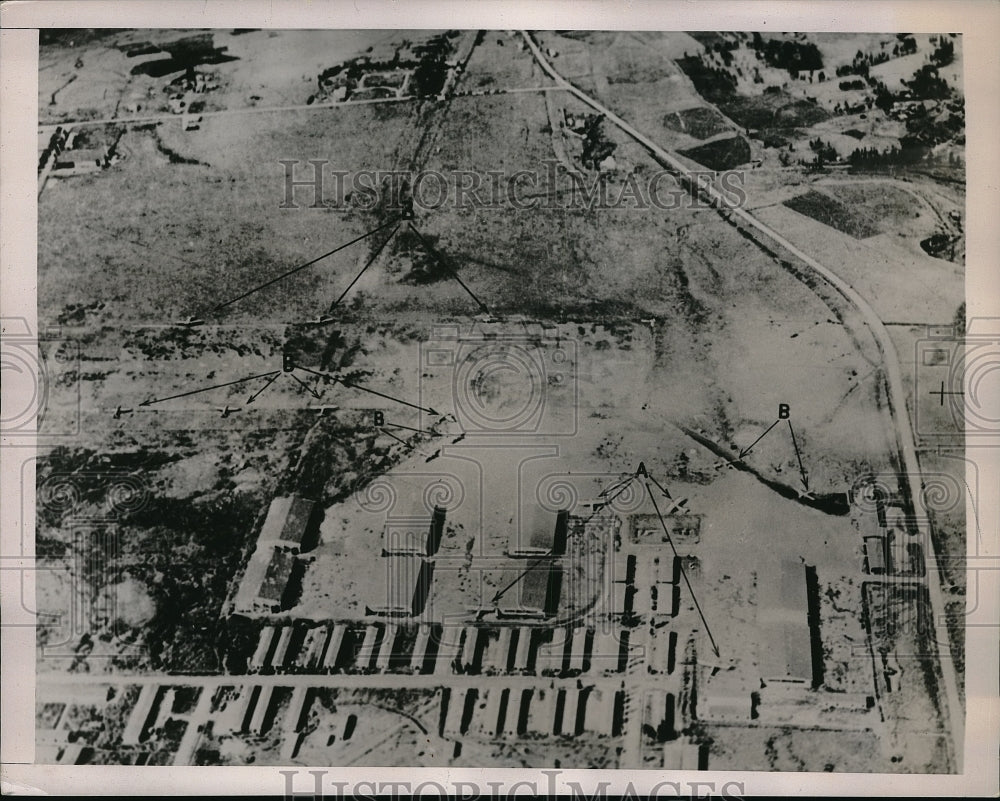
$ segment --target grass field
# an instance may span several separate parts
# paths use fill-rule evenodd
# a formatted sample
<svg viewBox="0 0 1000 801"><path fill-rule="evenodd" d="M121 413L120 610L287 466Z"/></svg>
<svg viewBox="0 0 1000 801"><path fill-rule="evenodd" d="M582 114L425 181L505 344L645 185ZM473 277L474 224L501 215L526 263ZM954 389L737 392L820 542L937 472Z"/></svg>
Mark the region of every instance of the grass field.
<svg viewBox="0 0 1000 801"><path fill-rule="evenodd" d="M858 239L863 239L874 235L880 231L866 216L856 213L855 209L817 191L812 190L787 201L783 204L793 210Z"/></svg>
<svg viewBox="0 0 1000 801"><path fill-rule="evenodd" d="M713 170L720 171L731 170L750 161L751 152L748 142L741 136L734 136L726 139L717 139L690 149L678 151L683 155Z"/></svg>

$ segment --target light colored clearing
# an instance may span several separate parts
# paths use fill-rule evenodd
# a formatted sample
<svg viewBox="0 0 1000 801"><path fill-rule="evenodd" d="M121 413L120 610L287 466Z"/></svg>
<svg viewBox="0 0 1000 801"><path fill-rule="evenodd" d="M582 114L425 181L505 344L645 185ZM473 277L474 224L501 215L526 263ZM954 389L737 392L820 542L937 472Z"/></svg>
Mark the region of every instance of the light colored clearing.
<svg viewBox="0 0 1000 801"><path fill-rule="evenodd" d="M950 320L964 297L964 270L960 265L914 252L895 241L898 237L894 234L885 234L859 241L784 207L777 206L758 210L755 214L761 221L782 232L791 242L825 263L837 264L840 275L871 303L883 320Z"/></svg>

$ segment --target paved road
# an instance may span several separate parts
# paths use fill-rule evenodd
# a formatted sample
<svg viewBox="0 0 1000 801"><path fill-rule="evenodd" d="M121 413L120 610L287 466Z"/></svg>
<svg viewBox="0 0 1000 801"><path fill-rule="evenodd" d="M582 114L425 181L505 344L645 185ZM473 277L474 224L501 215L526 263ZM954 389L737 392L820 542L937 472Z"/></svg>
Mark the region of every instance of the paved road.
<svg viewBox="0 0 1000 801"><path fill-rule="evenodd" d="M820 274L859 310L872 333L881 354L887 382L887 400L912 497L916 499L922 491L922 478L913 435L906 409L906 392L896 351L887 329L872 307L855 289L832 270L801 250L775 230L742 208L730 208L730 213L769 238ZM558 84L600 113L652 153L655 157L693 182L721 209L732 205L706 178L694 175L692 170L674 154L662 148L609 109L565 80L548 62L526 30L520 32L542 69ZM964 716L958 693L954 663L948 643L941 643L940 668L943 676L956 766L961 770L964 741ZM940 581L928 581L933 616L936 621L943 619L945 608ZM915 515L922 542L932 542L927 521L919 515Z"/></svg>
<svg viewBox="0 0 1000 801"><path fill-rule="evenodd" d="M564 678L516 674L504 675L374 673L370 674L247 674L243 675L215 674L172 675L168 674L131 674L118 672L111 674L72 674L45 672L37 675L37 685L46 697L59 695L63 689L67 695L72 695L74 688L84 685L145 685L217 687L221 686L254 685L280 687L321 687L352 689L430 689L450 687L529 688L548 686L559 688L576 688L578 680L584 686L607 686L616 690L620 688L623 676L619 674Z"/></svg>

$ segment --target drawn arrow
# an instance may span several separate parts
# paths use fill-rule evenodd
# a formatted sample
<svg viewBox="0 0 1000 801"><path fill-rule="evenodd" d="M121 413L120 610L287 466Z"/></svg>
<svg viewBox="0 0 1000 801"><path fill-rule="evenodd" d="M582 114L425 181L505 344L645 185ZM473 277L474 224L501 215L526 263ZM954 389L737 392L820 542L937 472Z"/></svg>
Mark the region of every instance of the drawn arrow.
<svg viewBox="0 0 1000 801"><path fill-rule="evenodd" d="M168 400L191 395L211 390L234 385L261 378L269 377L280 373L282 371L278 370L256 375L221 384L210 386L173 395L141 402L138 405L143 407Z"/></svg>
<svg viewBox="0 0 1000 801"><path fill-rule="evenodd" d="M648 479L654 483L667 499L673 500L673 498L667 489L662 485L652 476L647 474Z"/></svg>
<svg viewBox="0 0 1000 801"><path fill-rule="evenodd" d="M802 463L801 456L790 420L790 419L787 420L800 471L802 483L805 489L808 493L809 489L808 479Z"/></svg>
<svg viewBox="0 0 1000 801"><path fill-rule="evenodd" d="M427 251L438 263L442 267L457 281L477 305L481 311L488 315L491 314L489 309L472 291L461 279L455 271L451 268L440 254L436 251L416 228L410 220L406 223L423 245Z"/></svg>
<svg viewBox="0 0 1000 801"><path fill-rule="evenodd" d="M424 412L435 416L439 416L439 412L430 407L423 407L364 386L347 381L335 375L314 370L296 365L296 369L301 369L313 374L324 378L335 383L339 383L346 387L369 393L383 398Z"/></svg>
<svg viewBox="0 0 1000 801"><path fill-rule="evenodd" d="M308 385L295 376L293 373L289 373L288 375L311 394L315 399L321 399L321 395Z"/></svg>
<svg viewBox="0 0 1000 801"><path fill-rule="evenodd" d="M279 372L271 377L258 391L254 393L247 399L246 403L249 404L253 403L258 396L262 393L276 380L280 377L281 373Z"/></svg>
<svg viewBox="0 0 1000 801"><path fill-rule="evenodd" d="M757 439L746 448L741 450L738 457L739 459L743 459L761 439L777 425L780 420L776 420L773 424L766 429Z"/></svg>
<svg viewBox="0 0 1000 801"><path fill-rule="evenodd" d="M339 379L337 375L321 372L296 364L295 364L293 369L299 369L324 379L330 383L336 383Z"/></svg>
<svg viewBox="0 0 1000 801"><path fill-rule="evenodd" d="M388 243L392 238L398 229L398 224L376 249L365 265L336 300L332 303L327 312L328 316L337 307L350 291L355 284L378 257Z"/></svg>
<svg viewBox="0 0 1000 801"><path fill-rule="evenodd" d="M537 567L553 557L551 552L538 558L533 562L520 574L512 580L503 588L497 592L491 600L491 604L495 605L504 594L521 581L533 570Z"/></svg>
<svg viewBox="0 0 1000 801"><path fill-rule="evenodd" d="M681 559L677 551L648 482L644 483L662 527L666 539L671 548L691 597L708 634L716 658L720 658L720 652L712 634L708 623L698 601Z"/></svg>
<svg viewBox="0 0 1000 801"><path fill-rule="evenodd" d="M598 497L602 497L610 493L615 492L620 488L629 484L637 476L633 474L622 479L601 491Z"/></svg>
<svg viewBox="0 0 1000 801"><path fill-rule="evenodd" d="M426 430L403 425L389 422L383 424L388 427L403 429L435 437L444 436L441 434Z"/></svg>
<svg viewBox="0 0 1000 801"><path fill-rule="evenodd" d="M268 281L253 288L236 297L215 306L212 312L217 312L304 269L311 266L324 259L398 222L400 218L393 219L340 246L309 261L295 267Z"/></svg>
<svg viewBox="0 0 1000 801"><path fill-rule="evenodd" d="M389 436L397 441L401 443L409 449L413 449L414 446L403 439L388 431L384 427L379 429L383 433Z"/></svg>

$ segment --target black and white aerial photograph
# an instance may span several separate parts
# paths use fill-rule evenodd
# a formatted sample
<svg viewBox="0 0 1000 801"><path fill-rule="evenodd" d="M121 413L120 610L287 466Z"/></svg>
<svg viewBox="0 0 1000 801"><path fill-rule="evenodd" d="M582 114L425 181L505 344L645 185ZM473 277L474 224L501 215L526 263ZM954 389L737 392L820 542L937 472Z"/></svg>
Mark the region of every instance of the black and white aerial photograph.
<svg viewBox="0 0 1000 801"><path fill-rule="evenodd" d="M970 769L964 758L971 551L987 537L976 517L984 490L967 447L996 435L1000 327L966 310L967 157L965 33L936 31L637 30L424 28L181 28L42 28L37 41L37 321L4 318L4 385L30 380L12 338L30 342L43 379L30 413L4 412L12 432L37 412L36 452L16 469L34 488L34 763L66 766L280 766L302 769L295 789L312 791L311 767L367 767L644 770L957 775Z"/></svg>

